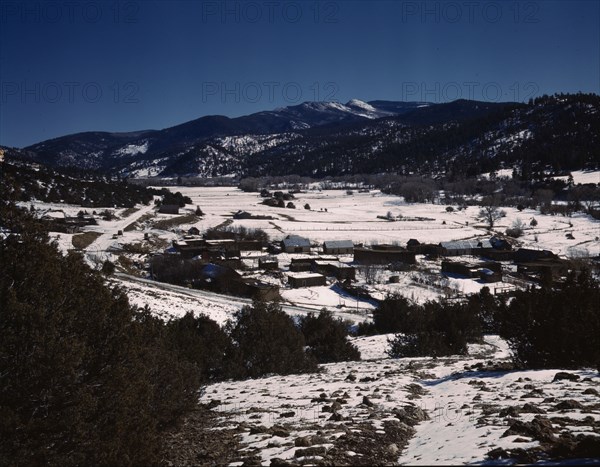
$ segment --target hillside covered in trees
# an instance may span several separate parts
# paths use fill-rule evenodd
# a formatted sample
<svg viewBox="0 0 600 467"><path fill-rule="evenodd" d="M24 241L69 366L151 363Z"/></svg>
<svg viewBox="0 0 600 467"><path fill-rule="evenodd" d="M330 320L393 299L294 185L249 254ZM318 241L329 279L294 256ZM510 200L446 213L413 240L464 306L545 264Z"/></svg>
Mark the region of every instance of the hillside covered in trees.
<svg viewBox="0 0 600 467"><path fill-rule="evenodd" d="M338 103L314 102L229 120L225 117L206 117L165 130L116 136L108 133L94 132L71 135L40 143L21 150L10 149L12 155L57 167L73 167L126 177L163 177L194 176L198 177L299 175L317 177L382 173L450 174L471 176L504 168L517 168L525 173L547 169L557 171L599 168L600 162L600 95L579 93L537 97L526 103L507 102L499 103L459 100L440 104L390 103L402 107L402 112L381 112L365 117L354 113ZM307 121L299 125L303 115Z"/></svg>

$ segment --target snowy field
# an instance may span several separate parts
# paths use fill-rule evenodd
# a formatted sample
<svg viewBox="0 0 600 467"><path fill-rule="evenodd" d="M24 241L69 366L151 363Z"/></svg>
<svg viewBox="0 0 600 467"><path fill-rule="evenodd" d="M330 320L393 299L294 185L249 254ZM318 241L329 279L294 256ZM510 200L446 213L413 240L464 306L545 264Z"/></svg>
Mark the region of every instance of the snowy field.
<svg viewBox="0 0 600 467"><path fill-rule="evenodd" d="M600 184L600 171L586 171L580 170L571 172L572 177L575 184ZM513 169L502 169L495 172L495 176L498 178L512 178ZM560 179L566 181L568 180L568 175L564 176L558 176L553 178ZM480 176L483 178L490 179L490 173L485 173Z"/></svg>
<svg viewBox="0 0 600 467"><path fill-rule="evenodd" d="M600 184L600 171L573 171L571 174L573 178L573 182L576 184ZM568 178L568 174L567 176L555 177L558 179L562 179L566 181Z"/></svg>
<svg viewBox="0 0 600 467"><path fill-rule="evenodd" d="M279 240L290 234L296 234L309 238L314 245L327 240L351 240L355 243L374 244L397 243L403 246L412 237L423 243L431 243L480 237L490 238L485 225L477 219L480 208L473 206L461 211L446 212L446 206L420 203L408 204L400 197L382 194L378 191L348 195L345 190L312 190L294 195L296 209L276 208L261 204L262 199L255 193L246 193L232 187L205 188L181 187L168 187L174 191L180 191L192 199L193 204L181 210L180 215L191 214L197 205L206 213L201 220L192 224L183 224L168 230L144 228L128 232L118 239L112 239L112 235L146 214L153 213L154 221L168 219L174 216L155 213L154 206L138 206L139 210L129 216L112 221L98 220L99 224L85 229L105 234L90 247L103 252L120 244L141 241L144 233L158 234L169 242L195 225L201 232L229 221L233 226L264 229L273 240ZM542 215L536 210L526 209L521 212L514 208L502 207L507 216L496 222L493 232L503 233L519 218L526 226L524 236L518 239L522 247L551 250L562 256L600 256L600 222L580 212L571 217ZM34 202L34 206L41 212L63 209L67 215L76 215L81 208L77 206ZM254 215L271 216L272 220L253 219L233 220L233 214L239 210L246 211ZM383 220L376 216L386 216L390 212L394 217L403 216L394 221ZM534 217L537 222L535 228L528 225ZM303 209L305 204L310 205L311 210ZM575 239L566 238L570 232ZM114 210L117 215L125 210ZM33 203L20 203L27 207Z"/></svg>
<svg viewBox="0 0 600 467"><path fill-rule="evenodd" d="M208 188L170 187L174 191L180 191L191 198L194 206L199 205L206 215L194 225L201 230L221 224L239 210L246 211L254 215L272 216L274 220L233 220L231 225L264 229L272 239L281 239L290 234L297 234L308 238L315 243L331 240L351 239L354 243L377 244L398 242L402 246L412 237L423 243L434 243L478 237L489 237L484 224L477 220L479 207L469 207L462 211L446 212L446 206L420 203L408 204L400 197L382 194L378 191L348 195L345 190L308 191L296 194L295 209L274 208L261 204L262 198L255 193L246 193L231 187ZM549 249L558 254L567 256L588 254L592 256L600 255L600 222L578 212L570 218L559 216L542 216L537 210L526 209L521 212L514 208L501 208L506 211L506 216L498 221L494 227L495 232L504 233L518 218L526 224L525 235L519 239L524 247L540 249ZM387 221L376 216L386 216L389 211L394 216L402 215L405 220ZM538 223L535 228L528 226L533 217ZM574 240L566 239L566 233L573 233ZM302 207L308 203L311 209L307 210ZM186 224L181 229L192 227Z"/></svg>
<svg viewBox="0 0 600 467"><path fill-rule="evenodd" d="M196 224L200 230L220 224L239 210L247 211L255 215L272 216L274 220L233 220L233 226L242 225L249 228L262 228L274 239L281 239L290 234L298 234L320 243L326 240L350 239L357 243L380 243L405 242L411 238L420 237L427 241L423 234L426 229L428 237L440 241L473 236L480 232L475 228L465 226L461 215L450 215L444 212L445 206L419 205L405 205L399 197L381 194L377 191L347 195L345 190L310 191L296 194L297 199L292 200L297 209L275 208L261 204L262 198L255 193L246 193L230 187L216 188L199 188L177 187L170 189L180 191L192 199L194 206L199 205L206 214L205 218ZM376 217L386 215L389 210L395 215L427 217L430 221L408 221L390 222ZM304 204L309 204L311 209L304 209ZM445 219L448 225L441 225Z"/></svg>
<svg viewBox="0 0 600 467"><path fill-rule="evenodd" d="M269 465L273 458L301 461L307 445L312 446L311 463L317 463L333 453L338 461L352 457L369 456L356 445L350 450L342 440L351 435L363 440L376 439L387 452L395 452L393 430L405 409L417 407L427 413L427 418L415 426L416 431L403 452L398 452L394 462L411 465L453 465L489 462L486 454L495 449L526 449L540 446L540 442L522 434L505 434L514 421L531 422L535 417L554 418L557 431L599 436L600 410L598 394L600 379L596 371L575 371L577 381L552 381L559 370L527 371L479 371L475 365L489 361L502 362L510 356L506 344L495 336L487 336L484 345L470 345L470 355L465 357L394 359L386 358L387 335L354 339L362 354L363 361L322 365L322 373L307 375L275 376L237 382L224 382L208 386L201 401L210 404L220 416L222 429L233 429L241 435L243 454L260 459L261 465ZM587 460L586 464L600 464L600 459ZM329 408L338 403L335 418ZM569 400L570 409L558 404Z"/></svg>

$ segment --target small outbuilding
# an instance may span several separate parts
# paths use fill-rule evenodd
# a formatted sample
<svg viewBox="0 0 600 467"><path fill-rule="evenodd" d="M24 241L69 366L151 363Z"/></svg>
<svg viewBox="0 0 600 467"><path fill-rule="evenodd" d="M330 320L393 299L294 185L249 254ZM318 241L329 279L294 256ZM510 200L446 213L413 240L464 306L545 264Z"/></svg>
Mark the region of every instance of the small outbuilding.
<svg viewBox="0 0 600 467"><path fill-rule="evenodd" d="M407 243L407 249L411 250L412 251L422 244L418 241L419 240L412 238L414 239L409 239Z"/></svg>
<svg viewBox="0 0 600 467"><path fill-rule="evenodd" d="M438 244L434 244L422 243L415 239L410 239L407 243L407 249L412 252L416 254L431 255L429 256L436 257L442 255L444 251L442 247Z"/></svg>

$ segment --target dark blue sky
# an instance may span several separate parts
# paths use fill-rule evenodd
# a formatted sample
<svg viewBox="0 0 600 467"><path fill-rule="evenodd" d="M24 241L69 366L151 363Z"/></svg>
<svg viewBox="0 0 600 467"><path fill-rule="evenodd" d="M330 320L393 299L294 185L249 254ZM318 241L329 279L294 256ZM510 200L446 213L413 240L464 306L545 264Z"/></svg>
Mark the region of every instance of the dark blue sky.
<svg viewBox="0 0 600 467"><path fill-rule="evenodd" d="M57 136L88 130L121 131L167 127L209 114L236 116L312 100L421 100L441 102L462 98L497 101L522 101L537 95L559 92L600 92L600 9L598 1L336 1L230 1L74 0L30 1L0 0L0 144L20 147Z"/></svg>

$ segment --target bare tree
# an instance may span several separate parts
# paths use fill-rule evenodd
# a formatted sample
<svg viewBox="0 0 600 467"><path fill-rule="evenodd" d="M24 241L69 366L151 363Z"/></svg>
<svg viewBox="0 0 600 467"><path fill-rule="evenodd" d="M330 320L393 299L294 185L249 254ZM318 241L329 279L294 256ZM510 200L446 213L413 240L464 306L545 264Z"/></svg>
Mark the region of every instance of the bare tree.
<svg viewBox="0 0 600 467"><path fill-rule="evenodd" d="M365 265L362 269L363 274L365 278L366 283L368 284L372 284L376 283L380 273L379 269L374 265Z"/></svg>
<svg viewBox="0 0 600 467"><path fill-rule="evenodd" d="M487 225L489 230L493 229L495 222L506 215L505 211L499 209L499 198L496 196L489 196L483 198L480 211L477 217L478 220L485 221Z"/></svg>

